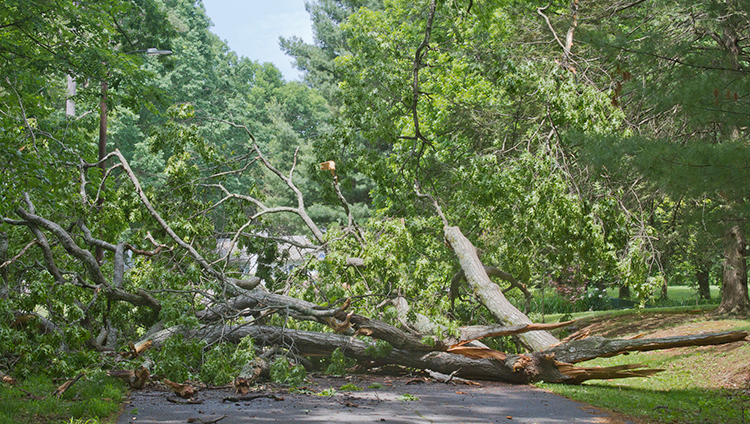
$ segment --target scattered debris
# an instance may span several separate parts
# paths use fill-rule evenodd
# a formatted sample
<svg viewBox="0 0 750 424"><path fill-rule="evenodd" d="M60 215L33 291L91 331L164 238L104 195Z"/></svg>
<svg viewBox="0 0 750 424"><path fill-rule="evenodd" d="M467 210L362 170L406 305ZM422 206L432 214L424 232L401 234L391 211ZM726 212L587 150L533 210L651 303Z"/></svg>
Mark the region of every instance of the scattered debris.
<svg viewBox="0 0 750 424"><path fill-rule="evenodd" d="M457 383L476 386L481 387L481 384L473 381L457 377L455 375L459 370L454 371L449 375L441 373L428 369L424 370L429 374L431 378L437 381L445 383L451 383L455 385Z"/></svg>
<svg viewBox="0 0 750 424"><path fill-rule="evenodd" d="M19 388L16 388L20 391L26 394L28 398L32 399L33 400L42 400L46 397L41 397L27 391L23 389Z"/></svg>
<svg viewBox="0 0 750 424"><path fill-rule="evenodd" d="M6 375L2 372L0 370L0 380L4 383L10 385L15 385L17 384L17 380L13 377Z"/></svg>
<svg viewBox="0 0 750 424"><path fill-rule="evenodd" d="M128 383L131 388L136 389L142 389L149 380L150 382L150 372L147 367L142 366L134 370L112 370L108 371L108 375L112 377L121 379Z"/></svg>
<svg viewBox="0 0 750 424"><path fill-rule="evenodd" d="M189 423L213 424L227 417L227 415L223 415L223 416L210 420L198 418L188 418L187 421Z"/></svg>
<svg viewBox="0 0 750 424"><path fill-rule="evenodd" d="M284 398L275 394L271 393L256 393L258 394L246 395L238 397L232 396L224 397L221 402L234 402L247 401L256 399L261 398L270 398L277 401L283 401Z"/></svg>
<svg viewBox="0 0 750 424"><path fill-rule="evenodd" d="M183 400L172 397L166 397L166 400L172 403L180 404L184 405L195 404L203 404L202 400L191 399Z"/></svg>
<svg viewBox="0 0 750 424"><path fill-rule="evenodd" d="M181 384L173 382L165 378L162 381L166 386L176 394L181 397L185 399L189 399L194 397L197 393L197 389L189 384Z"/></svg>
<svg viewBox="0 0 750 424"><path fill-rule="evenodd" d="M124 357L136 358L140 356L143 352L151 347L153 342L151 339L135 344L132 342L128 342L129 348L129 352L122 353Z"/></svg>
<svg viewBox="0 0 750 424"><path fill-rule="evenodd" d="M58 397L56 398L61 398L64 393L71 387L81 378L86 374L82 373L81 373L72 379L67 381L57 388L52 394L52 395Z"/></svg>

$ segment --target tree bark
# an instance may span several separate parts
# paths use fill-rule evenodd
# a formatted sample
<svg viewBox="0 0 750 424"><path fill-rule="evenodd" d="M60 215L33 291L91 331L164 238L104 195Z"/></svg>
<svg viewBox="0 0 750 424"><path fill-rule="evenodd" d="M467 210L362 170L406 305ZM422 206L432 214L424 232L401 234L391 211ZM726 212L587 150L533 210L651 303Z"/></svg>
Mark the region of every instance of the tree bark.
<svg viewBox="0 0 750 424"><path fill-rule="evenodd" d="M497 267L484 265L485 272L491 277L496 277L510 283L510 287L505 291L515 288L519 290L523 293L525 300L525 309L524 313L528 313L530 310L530 304L532 299L532 295L524 284L508 273ZM464 280L465 276L463 270L461 270L455 274L451 281L451 309L454 309L454 302L459 293L459 288L460 282Z"/></svg>
<svg viewBox="0 0 750 424"><path fill-rule="evenodd" d="M745 246L746 242L743 231L739 225L735 224L731 224L726 230L724 238L724 268L723 279L722 300L720 305L716 312L718 314L729 314L746 315L750 310L750 299L748 299L746 259L745 254Z"/></svg>
<svg viewBox="0 0 750 424"><path fill-rule="evenodd" d="M623 284L619 286L618 296L622 299L629 299L630 297L630 288L627 284Z"/></svg>
<svg viewBox="0 0 750 424"><path fill-rule="evenodd" d="M700 299L710 300L711 298L709 276L709 270L707 264L703 262L699 262L696 269L696 278L698 285L698 295Z"/></svg>
<svg viewBox="0 0 750 424"><path fill-rule="evenodd" d="M163 330L162 334L173 334L178 333L190 338L200 338L212 344L222 340L237 343L244 337L251 336L257 346L269 345L286 347L303 356L330 355L337 347L346 356L370 366L390 364L454 375L461 378L500 381L519 384L526 384L540 381L575 384L592 379L643 377L662 371L654 369L639 369L641 365L635 364L613 367L579 367L560 359L575 362L602 356L613 356L633 351L661 349L684 346L712 345L733 342L746 339L749 332L738 332L691 336L683 336L660 339L610 340L599 338L568 343L545 351L519 355L497 353L494 358L474 358L447 352L434 351L426 353L418 350L393 348L386 356L374 357L368 348L373 344L369 341L338 334L287 329L273 326L235 325L215 324L192 330L181 328Z"/></svg>
<svg viewBox="0 0 750 424"><path fill-rule="evenodd" d="M464 272L466 278L473 291L496 319L503 324L511 325L532 324L531 320L508 301L502 293L498 285L492 282L477 255L475 247L471 243L461 232L458 227L445 226L444 230L446 239L450 244L454 251ZM559 340L546 331L534 331L518 336L522 344L532 351L540 351L549 346L559 343Z"/></svg>
<svg viewBox="0 0 750 424"><path fill-rule="evenodd" d="M682 347L716 345L746 340L750 332L744 331L702 334L685 336L676 336L652 339L632 339L628 340L614 339L608 339L597 336L573 341L553 347L540 353L545 354L553 354L557 360L569 363L576 363L602 357L611 357L635 351L648 351Z"/></svg>

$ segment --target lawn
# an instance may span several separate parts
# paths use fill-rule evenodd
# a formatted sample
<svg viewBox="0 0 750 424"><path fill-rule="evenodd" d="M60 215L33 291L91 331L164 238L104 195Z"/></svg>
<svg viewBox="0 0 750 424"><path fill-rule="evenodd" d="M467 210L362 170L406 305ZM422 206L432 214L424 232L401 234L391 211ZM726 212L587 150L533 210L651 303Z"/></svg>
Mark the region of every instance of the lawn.
<svg viewBox="0 0 750 424"><path fill-rule="evenodd" d="M42 375L30 376L14 385L8 384L0 384L0 424L35 423L39 424L66 423L95 424L112 422L119 410L126 390L122 383L109 377L104 372L94 372L91 376L82 378L66 391L60 400L52 394L62 382L54 382L49 378Z"/></svg>
<svg viewBox="0 0 750 424"><path fill-rule="evenodd" d="M737 424L750 422L750 347L746 341L718 346L679 348L650 352L635 353L609 358L602 358L578 364L582 366L612 366L637 363L649 368L665 369L652 377L587 382L580 386L545 384L539 386L567 397L617 412L637 417L642 423L694 423ZM604 335L608 337L625 337L643 334L647 337L665 337L675 335L730 331L750 331L749 320L714 317L706 313L707 307L693 308L680 307L592 313L577 323L577 327L590 329L593 335Z"/></svg>

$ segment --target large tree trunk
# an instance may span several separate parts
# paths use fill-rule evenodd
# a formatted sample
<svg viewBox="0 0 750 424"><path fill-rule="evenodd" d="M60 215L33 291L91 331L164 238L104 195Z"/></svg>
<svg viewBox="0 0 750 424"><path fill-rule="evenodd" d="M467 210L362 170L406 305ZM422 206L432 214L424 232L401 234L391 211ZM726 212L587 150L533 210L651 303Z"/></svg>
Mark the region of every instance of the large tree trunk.
<svg viewBox="0 0 750 424"><path fill-rule="evenodd" d="M395 348L383 356L374 356L368 348L372 345L370 341L337 334L287 329L273 326L212 324L196 330L178 328L165 330L153 335L154 344L159 344L172 334L180 334L187 338L200 338L212 344L222 340L236 343L246 336L252 337L256 346L269 345L286 347L303 356L330 355L337 347L346 356L370 367L391 364L455 375L463 378L500 381L524 384L542 381L575 384L592 379L605 379L649 376L662 370L644 369L638 364L610 367L579 367L572 364L597 357L608 357L635 351L644 351L686 346L716 345L744 340L749 332L739 332L670 337L659 339L613 340L594 338L574 341L545 351L519 355L507 354L484 348L466 349L462 354L440 351L425 352L419 349L405 348ZM395 334L380 334L393 344ZM373 319L368 324L376 324ZM377 323L378 327L387 324ZM516 333L518 328L510 331Z"/></svg>
<svg viewBox="0 0 750 424"><path fill-rule="evenodd" d="M473 291L496 319L502 323L508 325L531 324L532 322L528 317L510 303L503 294L499 286L491 281L477 255L475 247L471 243L462 233L458 227L445 226L444 230L446 239L450 244L454 251L464 272L466 279ZM546 331L533 331L519 336L522 344L532 351L538 351L555 344L559 343L559 340Z"/></svg>
<svg viewBox="0 0 750 424"><path fill-rule="evenodd" d="M745 253L745 245L746 243L743 231L739 225L733 224L727 228L724 238L724 269L723 278L722 301L716 312L718 314L738 314L743 315L750 311L750 299L748 299L747 278L747 273Z"/></svg>

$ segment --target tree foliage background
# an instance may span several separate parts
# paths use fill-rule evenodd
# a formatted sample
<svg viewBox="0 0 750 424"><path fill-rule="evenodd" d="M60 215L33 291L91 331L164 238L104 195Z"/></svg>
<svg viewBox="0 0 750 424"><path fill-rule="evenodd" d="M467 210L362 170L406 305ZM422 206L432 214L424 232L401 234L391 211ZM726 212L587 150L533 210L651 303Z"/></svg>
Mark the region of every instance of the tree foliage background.
<svg viewBox="0 0 750 424"><path fill-rule="evenodd" d="M2 0L0 31L0 152L4 159L0 166L0 314L1 368L28 374L40 360L54 364L48 372L58 375L101 364L100 352L119 350L159 328L200 325L209 305L233 299L229 277L248 282L248 271L262 279L266 290L333 308L351 298L351 310L403 328L415 328L424 316L450 334L463 324L492 322L471 291L453 282L460 268L442 239L443 224L427 194L440 206L448 223L460 227L478 249L483 262L511 276L497 281L511 299L534 316L548 312L530 293L555 293L574 303L592 287L628 287L642 306L669 283L707 284L709 278L725 283L721 311L745 313L749 304L744 266L747 150L747 2L688 1L660 2L368 1L318 1L307 4L316 36L313 45L292 37L279 42L304 73L304 81L285 81L273 65L238 56L210 31L210 22L200 1L176 0L47 1L34 3ZM164 374L190 372L208 381L225 382L259 348L248 341L235 347L172 339L154 354ZM323 253L290 271L284 244L301 233ZM326 331L324 324L241 311L224 319L233 322L257 322ZM102 81L107 83L108 122L107 173L96 166ZM228 241L256 263L237 268L230 252L217 248ZM156 58L136 53L151 47L174 50L174 55ZM99 246L107 251L100 264L87 259ZM335 176L318 168L325 161L335 161ZM65 101L75 101L75 116L66 115ZM66 81L77 81L78 92L71 97ZM351 266L350 258L361 258L365 266ZM398 298L407 299L408 311L398 307Z"/></svg>

